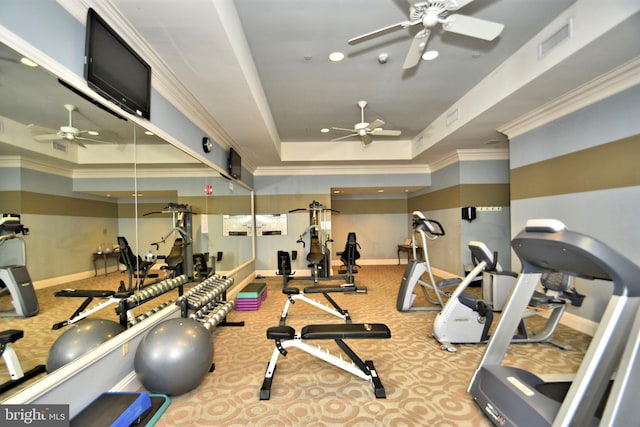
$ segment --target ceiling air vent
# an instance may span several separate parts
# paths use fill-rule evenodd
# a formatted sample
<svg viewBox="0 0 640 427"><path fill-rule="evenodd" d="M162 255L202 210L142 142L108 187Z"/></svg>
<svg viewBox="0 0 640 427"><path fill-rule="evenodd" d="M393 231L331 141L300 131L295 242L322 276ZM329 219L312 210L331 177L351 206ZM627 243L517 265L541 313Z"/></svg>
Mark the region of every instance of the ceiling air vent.
<svg viewBox="0 0 640 427"><path fill-rule="evenodd" d="M457 107L456 109L449 113L446 117L446 125L448 126L455 122L459 117L459 110Z"/></svg>
<svg viewBox="0 0 640 427"><path fill-rule="evenodd" d="M545 40L539 44L538 49L538 57L539 59L543 57L550 51L563 41L567 39L571 36L571 20L568 20L565 25L564 25L553 34Z"/></svg>
<svg viewBox="0 0 640 427"><path fill-rule="evenodd" d="M52 148L55 150L66 153L67 151L67 146L63 144L53 141L52 142Z"/></svg>

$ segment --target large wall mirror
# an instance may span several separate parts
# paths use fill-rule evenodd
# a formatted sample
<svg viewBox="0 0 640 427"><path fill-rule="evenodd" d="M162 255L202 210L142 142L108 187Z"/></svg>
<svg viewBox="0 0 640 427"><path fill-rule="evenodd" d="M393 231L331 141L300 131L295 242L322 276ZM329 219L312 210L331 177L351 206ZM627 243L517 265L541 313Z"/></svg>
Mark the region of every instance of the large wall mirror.
<svg viewBox="0 0 640 427"><path fill-rule="evenodd" d="M24 238L28 271L39 295L70 282L75 284L106 273L101 259L94 268L94 252L114 249L118 236L125 236L134 251L143 256L150 250L156 255L167 255L177 235L174 230L175 218L167 207L173 205L188 205L192 211L192 244L194 253L208 254L207 260L216 271L225 274L252 260L254 255L252 192L238 183L226 179L213 169L117 113L81 94L41 67L30 67L21 63L21 55L4 46L0 46L0 213L20 213L22 222L30 231ZM45 362L52 335L58 336L60 332L52 332L50 326L56 319L49 317L54 298L40 300L40 311L36 316L27 318L0 317L0 329L23 329L26 337L15 344L24 369ZM125 277L115 257L107 261L107 277ZM0 310L11 305L10 295L0 294ZM3 363L0 367L0 383L9 378ZM70 133L66 139L55 136L61 129ZM0 394L0 402L9 397L9 393ZM22 346L31 348L29 352L18 350ZM245 223L246 229L237 230Z"/></svg>

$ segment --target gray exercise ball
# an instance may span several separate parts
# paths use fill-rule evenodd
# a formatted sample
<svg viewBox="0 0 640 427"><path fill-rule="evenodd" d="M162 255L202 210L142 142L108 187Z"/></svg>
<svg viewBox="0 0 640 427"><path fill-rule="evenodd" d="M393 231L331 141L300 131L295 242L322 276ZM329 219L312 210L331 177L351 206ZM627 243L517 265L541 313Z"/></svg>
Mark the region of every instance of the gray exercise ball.
<svg viewBox="0 0 640 427"><path fill-rule="evenodd" d="M182 318L167 320L153 327L141 341L136 351L134 362L134 368L141 383L151 392L172 395L179 395L192 390L200 384L212 366L213 358L213 342L209 332L202 324L195 320Z"/></svg>
<svg viewBox="0 0 640 427"><path fill-rule="evenodd" d="M57 338L49 352L46 364L46 371L50 373L100 345L126 329L115 321L104 319L85 319L72 326Z"/></svg>

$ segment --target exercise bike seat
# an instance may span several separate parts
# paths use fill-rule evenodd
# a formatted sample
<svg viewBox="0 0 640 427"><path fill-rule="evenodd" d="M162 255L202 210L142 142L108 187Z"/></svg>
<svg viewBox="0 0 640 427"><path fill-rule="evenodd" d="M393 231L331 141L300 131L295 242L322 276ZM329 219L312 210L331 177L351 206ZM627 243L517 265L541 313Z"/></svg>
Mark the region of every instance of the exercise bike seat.
<svg viewBox="0 0 640 427"><path fill-rule="evenodd" d="M22 330L9 329L4 331L0 332L0 344L7 344L15 342L24 337L24 331Z"/></svg>

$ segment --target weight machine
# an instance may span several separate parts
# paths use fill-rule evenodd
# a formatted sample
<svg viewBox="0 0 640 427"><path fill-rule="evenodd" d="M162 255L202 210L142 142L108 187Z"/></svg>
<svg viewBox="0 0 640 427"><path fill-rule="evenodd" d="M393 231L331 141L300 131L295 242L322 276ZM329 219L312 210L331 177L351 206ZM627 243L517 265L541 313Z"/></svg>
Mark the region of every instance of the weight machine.
<svg viewBox="0 0 640 427"><path fill-rule="evenodd" d="M309 211L310 224L296 241L306 247L305 236L309 234L309 250L306 259L311 270L311 278L313 282L313 287L306 288L305 293L315 288L315 292L355 292L366 293L366 288L355 286L353 274L357 272L355 262L359 257L358 245L355 239L355 233L349 233L344 252L339 254L344 265L339 271L344 277L336 277L331 275L331 252L327 244L333 242L327 229L328 220L327 212L339 212L329 208L314 200L307 208L292 209L289 213L304 211ZM279 267L278 275L283 275L285 287L292 274L291 269L282 267L282 251L278 251ZM330 280L345 280L338 286L318 286L321 279Z"/></svg>
<svg viewBox="0 0 640 427"><path fill-rule="evenodd" d="M327 212L338 212L324 206L315 200L306 208L299 208L289 211L289 213L304 211L308 211L310 224L300 236L296 243L301 243L305 248L305 236L309 233L309 252L306 258L309 263L308 265L311 269L311 275L315 285L320 278L327 278L331 276L331 254L327 244L333 242L325 226L328 222L327 217Z"/></svg>
<svg viewBox="0 0 640 427"><path fill-rule="evenodd" d="M185 204L170 203L161 211L144 213L143 217L154 214L171 214L172 220L173 228L158 241L150 244L158 251L161 244L165 244L169 237L174 236L174 242L171 251L168 256L154 256L150 250L145 261L150 262L156 259L164 259L166 264L164 268L167 276L178 276L185 273L191 281L194 276L192 225L192 206Z"/></svg>

